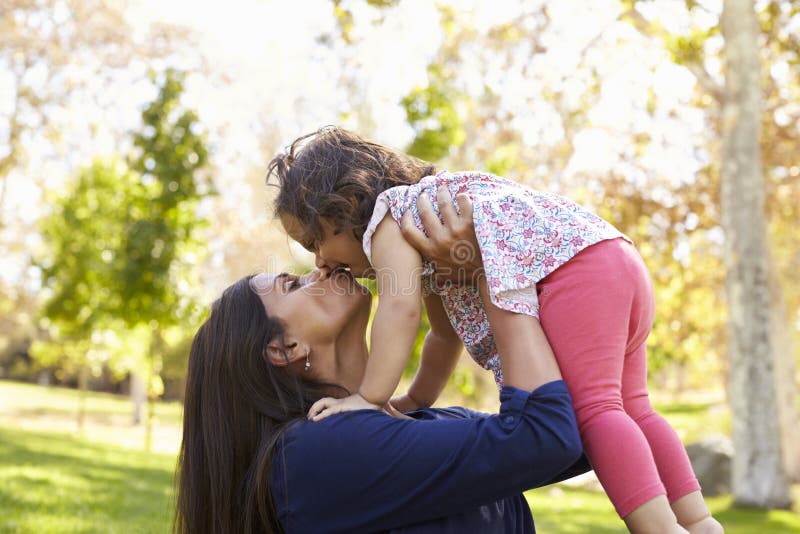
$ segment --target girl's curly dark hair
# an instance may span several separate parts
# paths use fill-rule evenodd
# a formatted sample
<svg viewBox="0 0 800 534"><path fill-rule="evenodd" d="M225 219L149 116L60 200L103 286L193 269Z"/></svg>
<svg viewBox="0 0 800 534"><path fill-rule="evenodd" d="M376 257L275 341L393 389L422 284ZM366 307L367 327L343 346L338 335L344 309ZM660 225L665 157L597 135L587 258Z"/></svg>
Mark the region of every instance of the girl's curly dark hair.
<svg viewBox="0 0 800 534"><path fill-rule="evenodd" d="M266 179L268 186L273 175L277 178L278 193L273 209L278 216L290 215L302 225L308 237L318 241L322 235L321 218L330 219L339 231L352 231L357 240L361 240L372 213L377 197L382 191L398 185L417 183L423 177L434 174L436 170L432 164L368 140L354 133L335 126L326 126L312 133L300 137L270 162Z"/></svg>

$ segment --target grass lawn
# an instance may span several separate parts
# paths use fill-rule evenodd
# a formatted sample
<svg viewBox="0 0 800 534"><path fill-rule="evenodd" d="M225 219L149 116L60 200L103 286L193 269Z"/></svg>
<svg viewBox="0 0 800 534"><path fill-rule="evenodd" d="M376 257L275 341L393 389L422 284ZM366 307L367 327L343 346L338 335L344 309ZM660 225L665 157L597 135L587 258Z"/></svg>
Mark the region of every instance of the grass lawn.
<svg viewBox="0 0 800 534"><path fill-rule="evenodd" d="M74 435L78 429L76 415L79 404L79 394L77 390L58 387L47 387L4 380L0 380L0 426L14 427L34 431L51 431ZM89 392L86 397L83 436L89 442L116 445L134 449L142 449L144 445L145 430L144 425L132 426L132 403L128 397L109 393ZM178 401L156 403L153 433L153 451L158 452L176 454L179 447L182 406Z"/></svg>
<svg viewBox="0 0 800 534"><path fill-rule="evenodd" d="M109 445L92 443L59 433L27 431L0 425L0 533L168 533L172 512L172 481L175 459L173 455L149 454Z"/></svg>
<svg viewBox="0 0 800 534"><path fill-rule="evenodd" d="M605 495L597 492L558 485L526 492L526 497L531 506L538 532L568 534L626 534L627 530ZM763 511L735 508L731 507L731 496L708 498L707 501L713 514L724 525L726 534L783 534L800 533L800 514L787 511ZM800 491L796 491L796 500L800 499Z"/></svg>
<svg viewBox="0 0 800 534"><path fill-rule="evenodd" d="M172 485L175 455L179 442L180 407L178 403L159 403L157 409L156 444L164 453L145 454L141 451L143 430L130 424L130 400L121 396L93 393L88 394L84 438L76 437L75 410L78 402L77 391L58 388L49 388L0 380L0 533L165 533L169 531L173 505ZM539 533L622 533L627 532L604 494L575 487L558 485L527 492ZM725 525L727 534L800 534L800 514L783 511L765 512L732 508L730 496L708 499L714 515ZM709 432L727 432L729 417L717 402L703 402L659 405L658 409L671 422L686 441L692 441ZM795 501L800 503L800 490Z"/></svg>
<svg viewBox="0 0 800 534"><path fill-rule="evenodd" d="M32 416L52 415L74 420L79 401L79 390L60 387L44 387L36 385L5 380L0 380L0 409L13 409L20 417ZM86 407L86 417L109 423L119 422L119 418L129 423L132 413L132 404L128 396L98 392L88 392ZM181 404L175 401L157 403L157 416L162 423L178 426L181 420Z"/></svg>

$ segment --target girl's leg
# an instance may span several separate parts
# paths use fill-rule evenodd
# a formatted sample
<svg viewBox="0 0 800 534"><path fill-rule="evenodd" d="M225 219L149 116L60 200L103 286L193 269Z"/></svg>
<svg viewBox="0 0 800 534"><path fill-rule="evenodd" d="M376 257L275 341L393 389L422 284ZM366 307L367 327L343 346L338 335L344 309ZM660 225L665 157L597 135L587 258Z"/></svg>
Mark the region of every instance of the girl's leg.
<svg viewBox="0 0 800 534"><path fill-rule="evenodd" d="M538 284L542 326L552 346L571 394L585 450L602 484L620 516L624 518L647 503L649 507L647 517L652 518L667 532L676 521L663 496L665 492L646 436L630 416L624 411L622 393L623 368L631 346L631 337L635 337L640 329L631 319L638 314L647 319L649 313L634 309L636 289L631 283L629 270L619 261L628 257L620 252L624 243L616 240L599 243L584 250ZM646 336L646 330L644 336L634 340L634 346L640 345Z"/></svg>
<svg viewBox="0 0 800 534"><path fill-rule="evenodd" d="M641 429L649 444L661 479L667 491L667 498L679 523L691 532L714 533L723 531L713 518L703 499L701 492L684 447L674 430L651 406L645 384L646 370L645 366L646 356L644 343L630 355L623 371L623 401L625 410Z"/></svg>
<svg viewBox="0 0 800 534"><path fill-rule="evenodd" d="M623 371L622 392L624 408L642 431L648 442L662 481L667 491L667 497L670 503L700 489L684 447L673 428L651 407L646 387L646 354L645 345L643 344L629 355ZM685 524L680 516L678 520Z"/></svg>
<svg viewBox="0 0 800 534"><path fill-rule="evenodd" d="M713 520L700 492L700 488L693 471L684 447L673 428L652 408L646 386L646 343L643 341L627 355L622 378L622 394L624 409L638 425L647 439L662 481L667 491L667 497L680 524L693 532L721 532L721 527ZM629 251L632 262L631 281L638 286L634 300L632 322L642 331L633 333L632 339L646 338L652 322L652 312L647 317L646 312L653 309L653 297L650 279L643 262L631 245Z"/></svg>

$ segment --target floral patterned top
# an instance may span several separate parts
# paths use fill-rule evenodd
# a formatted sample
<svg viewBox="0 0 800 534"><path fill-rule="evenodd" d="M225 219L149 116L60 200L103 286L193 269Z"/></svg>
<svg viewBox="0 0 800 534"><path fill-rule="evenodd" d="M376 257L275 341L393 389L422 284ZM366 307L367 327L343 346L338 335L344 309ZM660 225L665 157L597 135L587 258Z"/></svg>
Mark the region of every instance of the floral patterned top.
<svg viewBox="0 0 800 534"><path fill-rule="evenodd" d="M553 194L535 191L520 184L490 174L472 171L453 173L442 171L435 175L422 178L418 183L390 188L379 195L363 239L364 251L371 262L371 240L377 226L388 211L398 224L405 212L411 210L415 224L424 231L416 205L417 198L423 192L427 193L438 216L436 193L438 186L447 186L457 211L456 194L467 192L473 204L473 221L492 303L500 308L537 317L539 312L536 284L583 249L600 241L622 237L631 241L608 222L569 199ZM478 364L494 373L498 387L502 387L502 372L489 324L476 287L448 284L437 288L432 276L434 269L430 261L423 258L422 293L426 296L435 293L441 297L451 323L469 353ZM470 253L455 246L452 254Z"/></svg>

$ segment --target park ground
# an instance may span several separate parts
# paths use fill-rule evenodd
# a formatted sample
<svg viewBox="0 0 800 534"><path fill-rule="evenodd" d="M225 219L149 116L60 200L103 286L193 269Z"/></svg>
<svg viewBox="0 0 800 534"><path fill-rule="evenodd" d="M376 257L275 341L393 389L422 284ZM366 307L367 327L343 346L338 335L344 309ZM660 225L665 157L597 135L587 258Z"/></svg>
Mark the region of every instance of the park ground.
<svg viewBox="0 0 800 534"><path fill-rule="evenodd" d="M174 504L173 475L180 434L180 405L174 401L157 404L152 453L143 453L144 430L130 425L130 403L126 397L89 392L86 402L87 410L83 431L78 433L75 415L79 396L74 390L0 381L0 533L164 533L169 532ZM527 492L539 532L573 534L586 533L607 534L627 532L603 494L580 486L561 484ZM708 498L713 512L730 534L777 534L800 533L800 513L787 511L762 511L734 508L730 497ZM678 430L685 442L691 442L707 434L727 431L729 418L720 400L699 398L688 402L659 404L658 409ZM796 501L800 502L800 487L796 487Z"/></svg>

